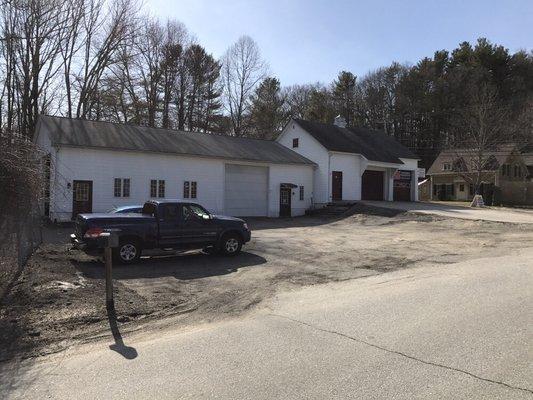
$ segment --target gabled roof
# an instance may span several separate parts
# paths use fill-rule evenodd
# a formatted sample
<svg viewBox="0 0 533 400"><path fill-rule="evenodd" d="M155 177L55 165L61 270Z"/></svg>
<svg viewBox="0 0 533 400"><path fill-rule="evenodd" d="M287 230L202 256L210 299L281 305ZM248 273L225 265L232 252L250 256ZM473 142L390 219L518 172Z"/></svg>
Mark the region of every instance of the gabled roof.
<svg viewBox="0 0 533 400"><path fill-rule="evenodd" d="M315 165L312 161L274 141L235 137L222 135L179 131L124 124L39 115L40 130L44 128L49 132L52 145L146 152L165 153L219 158L248 161L266 162L284 164L300 164Z"/></svg>
<svg viewBox="0 0 533 400"><path fill-rule="evenodd" d="M452 166L460 160L464 169L460 172L469 172L476 163L475 162L476 158L474 150L462 149L450 149L441 151L427 172L428 175L439 173L454 173L457 171L443 171L443 164L448 163ZM484 170L489 171L497 170L501 165L505 163L508 158L516 149L516 145L512 144L504 144L491 151L486 152L483 157L486 161Z"/></svg>
<svg viewBox="0 0 533 400"><path fill-rule="evenodd" d="M411 150L401 144L392 137L381 131L377 131L364 128L344 128L334 125L326 124L298 119L293 120L311 135L323 146L330 151L334 151L361 154L369 160L373 161L402 164L400 158L419 159Z"/></svg>

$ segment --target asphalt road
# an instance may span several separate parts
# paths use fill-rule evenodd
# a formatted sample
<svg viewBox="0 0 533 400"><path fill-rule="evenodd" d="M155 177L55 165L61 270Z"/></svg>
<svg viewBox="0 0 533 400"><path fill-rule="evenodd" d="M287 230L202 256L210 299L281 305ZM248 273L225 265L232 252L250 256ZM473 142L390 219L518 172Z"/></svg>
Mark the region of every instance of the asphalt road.
<svg viewBox="0 0 533 400"><path fill-rule="evenodd" d="M375 201L364 201L364 203L378 207L390 208L398 210L437 215L447 217L476 220L482 220L498 222L521 223L533 223L533 210L529 209L517 209L494 207L477 208L467 207L462 204L452 205L450 201L445 203L437 202L397 202Z"/></svg>
<svg viewBox="0 0 533 400"><path fill-rule="evenodd" d="M531 323L533 248L517 251L515 255L482 259L443 266L430 265L332 284L320 285L281 294L262 308L241 319L194 327L187 331L162 331L128 337L110 350L113 340L77 348L43 359L4 366L0 383L0 398L41 399L110 399L163 398L206 399L463 399L533 399L533 373L531 359Z"/></svg>

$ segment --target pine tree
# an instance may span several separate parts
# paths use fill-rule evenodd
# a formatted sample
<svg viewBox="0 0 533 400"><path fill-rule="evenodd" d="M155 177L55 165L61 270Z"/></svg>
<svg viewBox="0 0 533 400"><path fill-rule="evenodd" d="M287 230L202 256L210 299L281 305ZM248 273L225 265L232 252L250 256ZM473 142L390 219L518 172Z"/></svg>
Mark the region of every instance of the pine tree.
<svg viewBox="0 0 533 400"><path fill-rule="evenodd" d="M284 100L281 95L280 87L280 83L277 78L267 77L260 83L252 97L251 114L251 120L254 130L254 136L269 139L275 137L276 133L281 130L284 119Z"/></svg>

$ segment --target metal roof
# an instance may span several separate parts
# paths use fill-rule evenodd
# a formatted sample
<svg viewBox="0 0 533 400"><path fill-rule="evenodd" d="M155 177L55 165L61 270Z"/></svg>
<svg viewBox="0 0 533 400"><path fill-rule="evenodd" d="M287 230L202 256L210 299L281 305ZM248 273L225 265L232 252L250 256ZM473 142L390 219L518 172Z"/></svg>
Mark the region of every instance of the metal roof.
<svg viewBox="0 0 533 400"><path fill-rule="evenodd" d="M312 161L274 141L195 132L188 132L142 126L40 115L38 129L46 128L49 133L52 144L59 146L67 146L148 152L165 153L248 161L264 162L284 164L295 164L316 165Z"/></svg>
<svg viewBox="0 0 533 400"><path fill-rule="evenodd" d="M310 134L328 150L360 154L372 161L403 164L399 158L418 159L420 158L385 132L358 127L345 128L334 125L297 119L293 120Z"/></svg>

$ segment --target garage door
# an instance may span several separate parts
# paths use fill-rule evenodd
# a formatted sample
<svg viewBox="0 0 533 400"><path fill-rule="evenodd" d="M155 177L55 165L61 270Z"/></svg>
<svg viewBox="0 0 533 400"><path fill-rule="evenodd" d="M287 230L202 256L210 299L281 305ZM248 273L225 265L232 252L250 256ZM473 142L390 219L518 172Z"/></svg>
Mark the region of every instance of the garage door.
<svg viewBox="0 0 533 400"><path fill-rule="evenodd" d="M398 170L394 175L393 186L393 197L394 201L411 201L411 171Z"/></svg>
<svg viewBox="0 0 533 400"><path fill-rule="evenodd" d="M367 170L363 173L362 180L362 200L384 200L384 171L377 171Z"/></svg>
<svg viewBox="0 0 533 400"><path fill-rule="evenodd" d="M267 216L268 188L268 167L262 167L226 164L225 173L225 213L231 216Z"/></svg>

